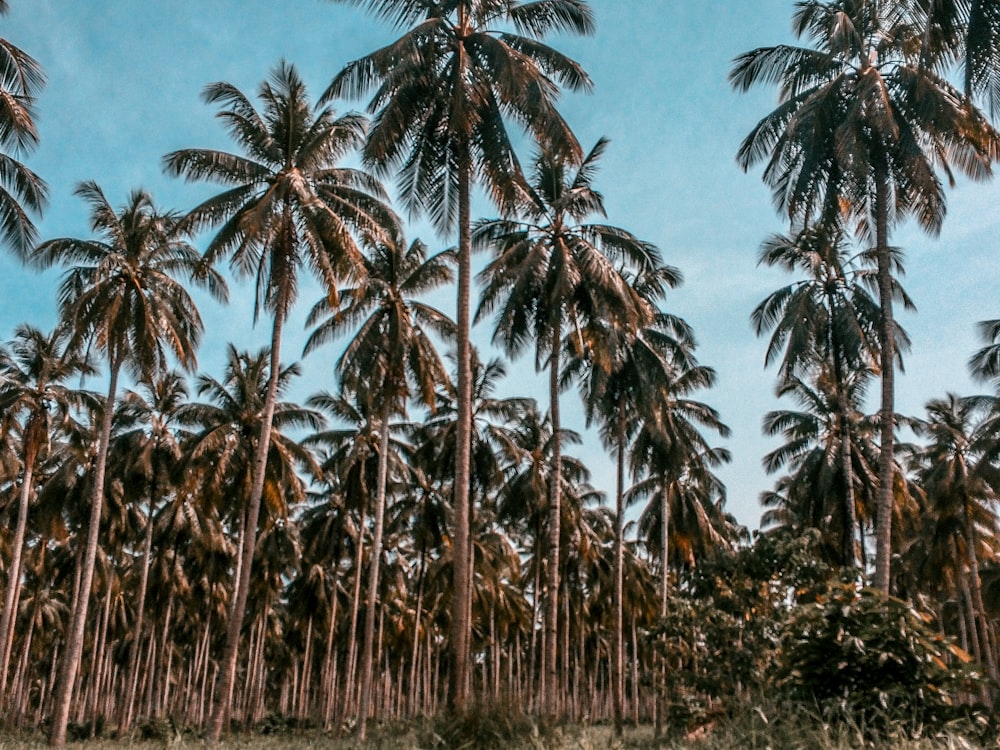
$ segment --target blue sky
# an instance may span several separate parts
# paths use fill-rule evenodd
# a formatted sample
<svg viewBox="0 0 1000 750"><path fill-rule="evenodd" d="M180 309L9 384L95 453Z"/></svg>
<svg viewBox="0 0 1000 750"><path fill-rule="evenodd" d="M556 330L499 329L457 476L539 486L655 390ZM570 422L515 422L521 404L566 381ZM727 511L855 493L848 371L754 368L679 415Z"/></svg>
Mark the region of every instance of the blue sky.
<svg viewBox="0 0 1000 750"><path fill-rule="evenodd" d="M735 434L726 442L735 459L721 474L729 489L729 509L753 528L760 517L757 495L773 483L760 467L761 457L774 445L759 433L762 414L781 405L773 396L775 372L763 370L764 342L754 337L747 318L763 296L791 280L776 272L756 267L757 248L769 233L785 230L757 173L742 174L733 159L740 140L777 101L774 90L735 94L725 80L732 58L746 50L789 40L793 0L592 0L598 31L592 38L553 38L552 43L581 62L596 83L592 95L565 95L560 109L587 149L602 135L612 140L595 183L605 196L610 221L660 246L667 262L682 269L686 284L668 297L665 308L683 316L696 328L701 362L718 370L719 386L701 397L718 409ZM49 80L38 106L41 146L26 160L50 185L51 204L39 224L42 237L88 236L85 207L71 192L81 180L96 180L116 206L136 187L148 188L162 207L187 209L212 192L211 186L186 184L161 174L161 156L175 149L189 147L231 148L226 135L198 94L206 83L225 79L251 94L282 57L295 64L316 97L344 64L393 39L393 31L356 8L320 0L177 0L155 3L132 0L10 0L11 13L0 19L0 34L38 58ZM949 194L949 214L940 238L927 238L911 225L900 227L893 240L906 251L906 285L920 312L901 317L914 342L898 387L898 410L917 415L926 401L947 391L978 392L966 377L965 362L978 345L975 322L1000 315L997 303L998 185L961 185ZM0 339L25 320L46 329L54 323L58 271L37 272L0 253L5 292L0 303ZM234 283L229 307L199 300L207 331L200 353L201 368L218 376L227 342L253 349L267 342L267 321L252 329L252 290L247 283ZM298 394L332 387L333 347L302 360L305 373ZM315 285L304 285L284 352L285 362L301 358L304 314L320 293ZM599 488L613 488L613 465L594 438L575 450L589 467ZM525 388L544 403L544 385L535 378L531 356L510 364L509 395ZM584 429L575 392L564 395L564 417L572 428ZM416 222L408 231L439 250L453 243ZM491 332L484 323L474 333L484 347ZM338 103L339 110L362 109L364 101ZM442 306L452 305L450 293L440 299ZM480 213L493 215L481 200Z"/></svg>

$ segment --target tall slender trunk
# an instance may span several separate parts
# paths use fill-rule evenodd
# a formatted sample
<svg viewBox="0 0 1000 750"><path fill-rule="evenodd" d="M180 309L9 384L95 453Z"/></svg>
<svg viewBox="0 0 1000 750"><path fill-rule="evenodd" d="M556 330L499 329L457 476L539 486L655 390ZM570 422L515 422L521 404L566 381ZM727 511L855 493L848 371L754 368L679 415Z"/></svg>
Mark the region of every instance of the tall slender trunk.
<svg viewBox="0 0 1000 750"><path fill-rule="evenodd" d="M669 516L670 508L668 487L666 485L661 492L660 502L661 522L661 595L659 614L662 623L667 617L669 589ZM659 637L660 648L656 652L654 660L654 669L658 674L657 688L654 697L654 737L659 738L663 731L663 723L667 709L666 681L667 667L665 655L666 649L666 638L665 634Z"/></svg>
<svg viewBox="0 0 1000 750"><path fill-rule="evenodd" d="M529 647L528 678L529 700L532 710L540 711L542 698L545 694L545 671L539 667L540 662L538 645L542 598L542 568L543 552L542 529L540 522L536 524L535 535L535 557L532 604L532 627ZM544 630L542 636L544 640Z"/></svg>
<svg viewBox="0 0 1000 750"><path fill-rule="evenodd" d="M962 595L962 603L959 608L960 616L964 618L968 633L968 640L972 647L972 654L979 663L983 663L983 654L981 648L981 640L979 636L979 628L968 576L963 565L956 570ZM961 558L957 541L954 536L952 539L953 553L956 559L956 564Z"/></svg>
<svg viewBox="0 0 1000 750"><path fill-rule="evenodd" d="M838 411L841 458L844 481L844 496L842 510L843 535L842 540L842 564L846 567L854 567L856 562L855 541L854 534L857 520L857 516L852 459L852 444L850 426L850 418L842 356L843 354L836 328L831 324L830 337ZM833 295L828 293L828 306L832 313L835 309Z"/></svg>
<svg viewBox="0 0 1000 750"><path fill-rule="evenodd" d="M876 198L875 205L877 276L881 313L879 333L881 376L880 431L879 477L876 530L876 554L873 587L888 595L890 586L891 540L892 513L894 501L893 483L894 469L894 379L895 351L890 248L888 244L888 187L884 169L877 169L875 178Z"/></svg>
<svg viewBox="0 0 1000 750"><path fill-rule="evenodd" d="M154 464L153 471L153 478L150 489L149 504L142 557L139 595L128 674L127 693L124 709L124 715L119 729L123 732L128 730L132 720L135 698L139 677L139 666L145 611L152 546L154 519L153 509L156 495L156 468ZM158 437L154 446L154 456L158 446Z"/></svg>
<svg viewBox="0 0 1000 750"><path fill-rule="evenodd" d="M470 627L469 615L471 574L468 553L471 535L470 476L472 422L472 378L470 301L471 297L471 156L467 140L459 146L458 166L459 214L458 291L457 306L458 409L456 431L455 474L453 488L453 595L450 639L451 653L448 700L449 708L456 713L465 712L468 702L468 674Z"/></svg>
<svg viewBox="0 0 1000 750"><path fill-rule="evenodd" d="M345 688L342 700L342 714L346 715L353 707L355 691L353 686L357 661L357 628L360 599L361 580L363 575L363 556L365 527L367 520L367 509L368 501L367 492L363 491L363 495L356 550L351 612L345 659ZM364 458L361 467L361 475L364 476Z"/></svg>
<svg viewBox="0 0 1000 750"><path fill-rule="evenodd" d="M963 523L967 560L969 568L969 586L981 647L981 654L988 673L992 679L997 680L997 662L991 646L982 595L982 587L978 559L978 555L976 550L977 538L972 518L968 510L968 503L963 501Z"/></svg>
<svg viewBox="0 0 1000 750"><path fill-rule="evenodd" d="M956 619L958 630L959 645L966 652L970 651L970 646L960 593L954 582L951 582L949 586L949 594L956 606ZM945 626L944 609L942 605L942 631L948 636ZM956 576L960 576L961 572L960 568L956 568ZM956 559L956 566L958 562Z"/></svg>
<svg viewBox="0 0 1000 750"><path fill-rule="evenodd" d="M414 620L414 630L411 650L410 683L411 690L409 704L409 716L416 716L419 710L419 696L418 661L420 654L420 628L421 624L426 568L426 547L422 537L420 545L420 559L417 586L417 593Z"/></svg>
<svg viewBox="0 0 1000 750"><path fill-rule="evenodd" d="M625 446L624 405L620 400L618 406L619 415L616 426L617 458L614 557L613 624L612 649L612 686L614 735L620 738L623 733L624 705L623 624L623 535Z"/></svg>
<svg viewBox="0 0 1000 750"><path fill-rule="evenodd" d="M29 506L33 482L33 469L41 444L41 437L38 433L43 429L42 421L33 414L29 419L25 435L23 474L19 495L18 512L12 546L12 555L8 569L8 577L5 589L3 613L0 617L0 695L0 710L5 704L9 665L13 643L17 603L21 580L21 567Z"/></svg>
<svg viewBox="0 0 1000 750"><path fill-rule="evenodd" d="M669 591L669 548L670 490L665 485L660 496L661 512L661 597L659 612L662 620L667 614Z"/></svg>
<svg viewBox="0 0 1000 750"><path fill-rule="evenodd" d="M280 372L280 350L282 329L284 321L284 305L279 304L274 316L271 343L271 355L268 385L254 462L252 486L248 504L241 552L240 571L227 629L225 645L221 661L221 683L215 697L215 703L207 739L211 746L218 742L230 711L238 657L240 636L245 614L256 542L258 521L263 491L272 424Z"/></svg>
<svg viewBox="0 0 1000 750"><path fill-rule="evenodd" d="M323 673L323 687L322 692L324 697L323 710L323 728L329 730L330 728L334 702L337 690L336 682L338 649L334 644L334 638L337 627L338 593L339 556L334 561L330 619L326 642L325 663Z"/></svg>
<svg viewBox="0 0 1000 750"><path fill-rule="evenodd" d="M100 705L104 672L104 660L113 591L113 583L109 572L104 575L106 588L104 604L100 615L95 617L95 633L91 661L91 671L88 700L82 706L83 716L87 715L89 705L90 723L89 739L94 739L97 719L101 712Z"/></svg>
<svg viewBox="0 0 1000 750"><path fill-rule="evenodd" d="M549 546L547 558L547 590L545 626L545 638L543 644L544 668L546 687L546 712L549 717L555 717L558 710L558 696L556 666L558 642L558 623L560 578L561 506L561 485L562 463L560 431L561 425L559 403L559 381L561 337L561 324L557 322L551 334L549 368L549 383L550 415L553 439L552 468L549 484Z"/></svg>
<svg viewBox="0 0 1000 750"><path fill-rule="evenodd" d="M384 402L382 411L375 512L375 526L369 568L368 597L366 612L361 671L361 691L359 704L358 727L357 733L359 742L364 743L366 736L367 724L371 701L372 664L375 630L375 614L379 598L378 591L386 499L389 441L389 418L392 406L391 394L383 394Z"/></svg>
<svg viewBox="0 0 1000 750"><path fill-rule="evenodd" d="M91 500L91 510L81 572L79 593L70 617L71 623L61 668L58 687L54 697L54 707L49 742L53 747L64 747L72 699L83 650L88 606L95 568L104 495L104 482L117 387L121 363L113 358L109 364L110 377L107 400L103 411L95 464Z"/></svg>

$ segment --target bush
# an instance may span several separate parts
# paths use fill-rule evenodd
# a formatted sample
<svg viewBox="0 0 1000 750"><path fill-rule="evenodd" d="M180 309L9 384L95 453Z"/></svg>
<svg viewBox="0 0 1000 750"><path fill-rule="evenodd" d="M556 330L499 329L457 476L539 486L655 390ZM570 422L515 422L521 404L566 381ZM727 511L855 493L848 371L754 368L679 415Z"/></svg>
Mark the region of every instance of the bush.
<svg viewBox="0 0 1000 750"><path fill-rule="evenodd" d="M817 708L824 719L846 721L878 734L900 729L913 736L942 727L945 723L971 714L964 698L981 693L984 677L968 668L969 656L929 626L930 619L902 601L867 590L857 592L850 584L836 584L810 604L795 607L784 627L777 662L772 677L784 696L797 703Z"/></svg>
<svg viewBox="0 0 1000 750"><path fill-rule="evenodd" d="M429 728L428 736L422 738L421 747L448 749L528 747L540 745L553 734L544 724L540 725L530 717L514 707L490 705L479 705L459 715L444 715L436 718Z"/></svg>

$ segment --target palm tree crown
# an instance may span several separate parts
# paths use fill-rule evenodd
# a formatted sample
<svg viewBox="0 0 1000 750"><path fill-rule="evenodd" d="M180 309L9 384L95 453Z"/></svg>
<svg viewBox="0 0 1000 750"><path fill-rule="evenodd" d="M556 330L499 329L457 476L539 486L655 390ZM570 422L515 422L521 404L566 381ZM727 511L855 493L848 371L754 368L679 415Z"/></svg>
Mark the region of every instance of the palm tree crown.
<svg viewBox="0 0 1000 750"><path fill-rule="evenodd" d="M521 171L504 123L507 118L526 128L538 143L552 144L564 154L580 155L576 139L554 107L560 85L572 90L589 89L591 82L579 64L539 41L549 32L591 33L594 25L589 7L580 0L543 0L529 3L505 0L347 0L364 6L397 28L408 29L397 41L347 65L331 84L323 98L346 94L358 96L375 87L369 110L376 114L365 149L365 159L388 170L399 168L400 199L409 211L427 210L437 229L447 231L457 222L461 192L459 163L467 159L474 173L502 208L512 206Z"/></svg>
<svg viewBox="0 0 1000 750"><path fill-rule="evenodd" d="M31 151L38 143L38 134L34 119L34 102L46 79L37 60L4 38L0 38L0 149L0 215L0 238L21 260L26 260L37 239L37 231L28 212L41 212L47 201L47 189L45 181L6 151L11 151L15 155ZM0 16L8 12L8 4L4 1L0 6Z"/></svg>
<svg viewBox="0 0 1000 750"><path fill-rule="evenodd" d="M206 149L187 149L168 154L163 161L168 172L192 180L209 180L227 186L227 190L195 207L185 219L192 230L222 224L205 251L205 261L211 264L231 254L231 265L239 275L254 275L257 284L256 313L263 307L284 318L296 298L298 266L306 263L333 295L341 281L355 273L360 259L355 234L367 241L394 236L396 217L383 201L384 194L379 183L363 171L338 166L338 162L363 143L366 121L358 115L337 116L332 108L317 109L310 104L308 93L294 66L282 62L258 91L261 111L235 86L221 81L205 87L204 101L224 107L218 115L244 153L238 154Z"/></svg>
<svg viewBox="0 0 1000 750"><path fill-rule="evenodd" d="M119 211L112 208L98 184L85 181L75 192L91 206L90 227L101 238L89 240L65 238L46 241L35 250L32 257L39 265L74 264L65 275L59 290L60 309L72 332L74 344L90 343L105 355L112 369L124 366L140 379L168 368L171 355L188 371L196 366L195 352L204 326L192 298L176 276L209 290L216 298L225 300L228 291L221 276L200 266L197 250L184 239L177 214L157 210L149 193L136 189Z"/></svg>

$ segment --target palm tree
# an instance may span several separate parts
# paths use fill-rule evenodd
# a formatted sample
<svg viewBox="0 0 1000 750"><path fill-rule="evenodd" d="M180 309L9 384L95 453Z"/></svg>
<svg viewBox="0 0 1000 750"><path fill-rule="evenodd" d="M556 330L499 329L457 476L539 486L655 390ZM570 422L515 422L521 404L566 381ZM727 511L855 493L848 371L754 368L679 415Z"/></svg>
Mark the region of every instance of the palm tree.
<svg viewBox="0 0 1000 750"><path fill-rule="evenodd" d="M571 369L587 368L581 385L588 422L598 419L603 443L615 452L617 469L614 520L613 620L614 642L612 646L614 717L616 734L621 735L624 717L623 668L624 520L628 445L638 432L646 432L645 451L649 448L648 438L655 434L664 445L694 438L680 433L678 421L682 412L725 435L729 432L713 409L692 403L681 405L677 397L691 388L711 385L714 380L714 371L698 365L693 355L694 341L690 328L681 318L658 312L649 323L636 331L612 320L594 318L583 339L587 348L578 355ZM662 293L662 272L637 275L636 287L647 302ZM649 464L633 459L633 475ZM679 465L691 457L673 455Z"/></svg>
<svg viewBox="0 0 1000 750"><path fill-rule="evenodd" d="M91 229L101 238L89 240L66 238L43 242L32 254L33 261L44 267L57 263L71 265L59 287L60 316L71 332L70 348L86 343L102 352L108 363L108 395L102 411L93 481L89 526L82 570L80 594L72 613L72 623L63 660L50 737L51 744L61 747L65 742L69 708L83 647L84 629L97 552L108 450L119 376L124 366L139 380L167 368L171 354L185 370L196 367L195 352L203 327L194 302L178 277L202 287L221 300L226 296L226 284L219 275L201 268L197 251L183 239L176 214L160 212L147 192L135 190L120 210L113 209L96 183L86 181L75 192L89 204Z"/></svg>
<svg viewBox="0 0 1000 750"><path fill-rule="evenodd" d="M131 723L139 677L139 661L145 622L150 563L152 558L156 508L178 484L176 467L181 464L183 453L181 443L189 436L178 427L178 418L190 395L182 373L172 370L154 373L151 379L140 384L140 390L126 392L116 415L116 448L122 453L124 482L148 501L141 557L139 565L138 599L136 604L126 690L120 722L121 730L127 730Z"/></svg>
<svg viewBox="0 0 1000 750"><path fill-rule="evenodd" d="M737 158L744 169L766 160L763 178L772 188L776 205L795 222L833 221L841 211L857 223L862 235L872 240L881 315L879 334L881 389L881 424L875 586L888 593L894 465L894 388L893 251L889 244L890 225L912 214L927 233L938 233L945 213L944 191L939 171L951 182L955 167L972 178L986 178L1000 149L1000 137L970 100L933 69L922 64L920 53L923 28L895 15L892 4L861 0L802 0L794 16L794 33L813 42L807 47L784 45L756 49L737 58L730 73L731 84L744 91L759 83L778 83L781 92L779 106L754 127L741 145Z"/></svg>
<svg viewBox="0 0 1000 750"><path fill-rule="evenodd" d="M262 112L235 86L225 82L207 85L203 96L207 103L223 105L219 114L244 154L192 148L167 154L164 161L168 172L191 180L206 179L224 184L228 189L194 208L186 219L192 229L223 224L205 250L204 263L212 264L231 254L231 266L240 275L253 275L256 280L255 319L262 307L272 313L270 378L254 465L240 570L222 662L222 677L208 737L211 743L217 742L231 704L240 634L247 599L273 414L277 397L283 324L297 296L299 268L304 262L320 279L333 302L339 284L359 271L360 251L355 234L366 242L391 239L397 234L395 214L384 204L382 186L365 172L336 166L339 160L362 144L365 120L356 114L337 118L332 109L311 106L306 88L294 67L282 61L258 91Z"/></svg>
<svg viewBox="0 0 1000 750"><path fill-rule="evenodd" d="M326 480L343 498L344 511L352 517L353 530L353 583L351 589L351 610L346 648L347 657L344 682L346 688L340 708L342 719L350 716L359 695L356 679L359 653L357 647L358 614L361 610L361 594L367 526L370 510L371 488L380 485L379 470L383 456L386 461L386 477L400 474L400 446L391 429L383 431L378 416L382 412L377 396L378 382L369 387L335 395L324 391L309 397L308 405L333 418L335 422L332 428L317 432L307 437L305 443L313 448L323 447L321 469ZM380 453L383 432L389 434L386 450ZM370 459L377 454L379 460L373 463Z"/></svg>
<svg viewBox="0 0 1000 750"><path fill-rule="evenodd" d="M249 524L249 501L253 487L258 435L262 432L266 401L272 379L269 367L270 351L242 352L229 345L222 379L200 374L195 383L195 394L205 401L186 404L178 409L176 421L193 431L183 447L188 478L186 490L195 491L204 501L215 505L224 519L235 522L245 536L253 532ZM316 410L277 399L273 410L264 480L267 514L278 517L285 515L289 501L304 498L304 488L297 471L300 466L317 475L318 468L312 454L287 434L295 429L320 429L326 422ZM276 393L279 397L285 394L301 371L297 364L278 369Z"/></svg>
<svg viewBox="0 0 1000 750"><path fill-rule="evenodd" d="M249 537L256 537L287 518L290 506L305 499L305 482L299 470L304 469L308 475L318 476L319 469L311 452L288 435L290 431L320 429L326 422L317 411L281 399L301 370L297 365L280 368L276 378L271 376L270 365L274 360L266 348L254 353L238 351L230 344L222 380L203 374L196 380L195 393L206 401L185 405L178 414L178 421L195 432L185 446L192 479L188 490L216 507L239 540L227 625L227 635L232 626L232 607L242 581L249 587L259 576L248 580L245 566L252 564L243 557ZM261 495L256 514L251 515L251 501L257 479L258 444L263 433L267 438ZM265 430L266 408L273 392L270 429ZM209 732L214 728L215 716L213 712Z"/></svg>
<svg viewBox="0 0 1000 750"><path fill-rule="evenodd" d="M37 240L37 231L27 211L40 212L47 202L47 187L40 177L6 151L11 151L15 154L30 152L38 143L38 135L34 120L34 107L35 99L45 80L41 67L36 60L5 38L0 38L0 149L0 215L0 238L21 260L27 260ZM9 9L8 3L4 0L0 4L0 15L5 15Z"/></svg>
<svg viewBox="0 0 1000 750"><path fill-rule="evenodd" d="M35 472L48 451L53 430L69 419L72 409L93 401L92 395L65 385L71 378L93 374L96 370L86 357L66 348L69 331L65 328L58 328L48 335L25 323L16 329L13 340L0 351L0 411L6 419L22 418L19 428L21 474L18 495L18 508L0 622L0 706L4 702L14 632L13 628L21 583L21 563L24 546L29 507L34 489Z"/></svg>
<svg viewBox="0 0 1000 750"><path fill-rule="evenodd" d="M987 397L959 397L949 393L945 398L932 400L926 405L927 420L913 420L912 425L917 435L928 438L929 442L920 452L920 479L936 522L959 540L966 554L965 567L956 559L956 568L968 567L967 577L979 642L976 648L993 679L997 677L997 660L983 603L979 552L983 539L995 540L1000 524L993 505L1000 492L1000 474L991 460L996 449L996 434L990 409L995 406L995 400Z"/></svg>
<svg viewBox="0 0 1000 750"><path fill-rule="evenodd" d="M855 405L848 399L848 380L856 381L855 372L865 375L874 371L878 362L879 307L868 291L871 273L856 267L846 251L840 226L822 224L804 228L793 236L772 236L761 248L759 262L803 274L802 278L772 293L756 307L750 317L758 336L771 332L764 366L781 357L781 379L784 384L798 376L824 369L832 374L834 419L837 423L841 455L839 465L843 480L841 564L852 568L856 560L854 534L857 524L851 426L851 413ZM897 325L894 351L901 351L909 344L906 335ZM913 307L909 299L897 286L897 297L908 307Z"/></svg>
<svg viewBox="0 0 1000 750"><path fill-rule="evenodd" d="M395 414L405 413L406 402L413 396L433 409L436 387L447 379L445 368L425 327L445 337L453 336L453 324L442 312L413 298L451 280L449 261L452 254L447 252L427 258L425 245L416 240L407 248L395 243L379 243L364 260L364 276L361 286L339 291L339 307L332 310L328 299L321 300L314 309L307 324L321 323L307 341L306 352L358 325L358 330L338 359L337 368L345 392L369 392L380 408L379 422L378 475L376 491L374 538L371 555L363 650L361 664L361 692L357 733L361 743L365 740L371 692L372 657L389 460L389 420Z"/></svg>
<svg viewBox="0 0 1000 750"><path fill-rule="evenodd" d="M779 490L765 494L761 502L768 509L761 524L791 526L797 533L806 528L817 528L822 534L830 562L853 566L855 559L855 532L860 530L859 520L867 517L866 509L877 492L877 451L873 442L873 420L864 417L861 411L871 371L861 369L836 374L831 361L821 361L799 375L789 375L778 387L778 397L789 396L797 402L799 410L785 409L770 412L764 417L763 430L767 436L783 435L784 443L764 457L764 467L770 474L787 467L789 473L779 481Z"/></svg>
<svg viewBox="0 0 1000 750"><path fill-rule="evenodd" d="M640 530L650 550L659 551L661 564L661 617L665 616L668 598L670 555L673 550L683 562L689 563L708 548L716 546L725 539L716 514L721 499L725 497L725 487L713 471L730 460L729 450L709 445L701 429L706 428L726 438L731 431L714 408L689 396L695 391L715 385L715 371L702 365L672 362L664 353L649 347L645 353L645 363L640 365L641 369L632 376L648 380L644 388L649 396L632 443L629 458L633 473L644 477L630 487L624 500L629 505L644 498L649 499L639 518ZM701 538L710 544L688 544L682 523L675 525L674 520L695 516L710 519ZM685 540L685 544L670 544L672 539Z"/></svg>
<svg viewBox="0 0 1000 750"><path fill-rule="evenodd" d="M496 256L481 274L484 288L477 319L498 309L494 339L511 355L517 356L528 342L534 340L536 368L549 367L549 411L555 437L552 476L561 476L560 421L559 398L561 373L560 356L565 332L570 328L581 329L597 319L632 331L652 320L652 306L629 283L627 275L646 276L656 273L663 285L675 286L681 278L675 269L664 268L657 248L620 228L604 224L583 223L590 215L605 215L602 196L592 187L598 161L608 143L602 139L578 165L552 151L541 150L534 162L530 182L516 208L521 219L498 219L478 224L473 235L473 246L493 247ZM550 547L546 585L548 593L543 664L546 685L555 686L559 577L559 532L561 482L551 482L549 508Z"/></svg>
<svg viewBox="0 0 1000 750"><path fill-rule="evenodd" d="M541 415L533 401L528 402L508 428L497 433L498 445L504 463L502 484L496 489L493 509L494 523L507 534L520 538L529 562L524 578L524 589L531 588L533 613L531 619L529 662L531 672L528 683L536 692L538 706L542 708L554 692L557 700L570 693L567 679L553 683L545 674L545 662L536 658L537 651L535 623L541 619L543 626L547 623L549 614L541 615L541 605L551 603L551 596L542 596L549 583L542 577L553 559L552 548L550 502L553 492L550 486L557 481L561 484L559 559L563 607L567 606L573 583L565 578L573 563L562 553L582 532L579 521L579 500L590 477L588 469L576 458L563 454L559 463L560 475L557 480L553 456L556 450L581 442L580 436L574 431L563 428L557 436L551 429L551 414ZM534 680L536 660L542 669L539 680ZM564 665L564 678L569 676L568 665ZM571 624L563 621L564 632Z"/></svg>
<svg viewBox="0 0 1000 750"><path fill-rule="evenodd" d="M471 189L477 179L504 213L513 206L523 177L507 131L506 121L517 122L538 142L565 156L579 157L579 144L555 108L560 85L573 90L589 89L590 79L578 64L541 41L550 32L592 33L593 19L585 0L446 0L346 0L364 6L399 29L407 29L398 40L351 63L334 79L324 96L360 95L377 86L369 108L376 115L365 149L365 159L387 172L399 168L400 198L411 214L424 209L442 234L458 229L457 333L459 429L454 482L455 540L458 549L468 548L470 523L469 488L473 378L470 333L471 266ZM458 711L465 708L469 643L469 568L460 557L455 569L449 703Z"/></svg>

